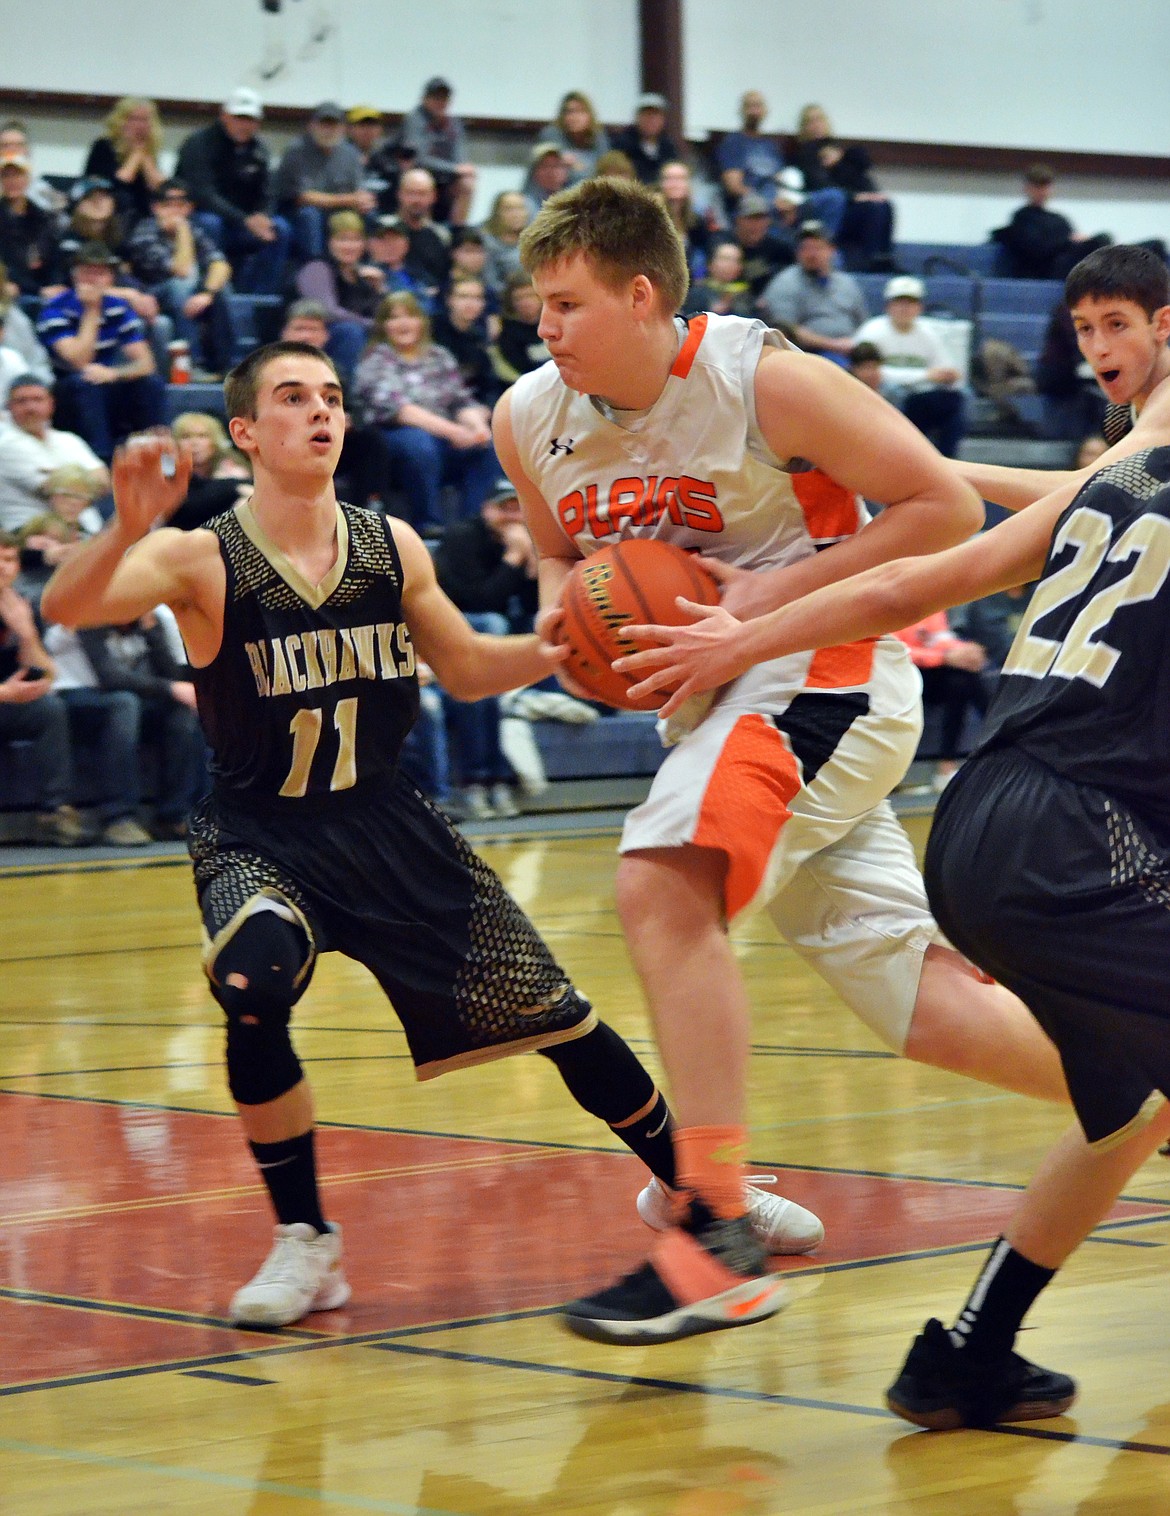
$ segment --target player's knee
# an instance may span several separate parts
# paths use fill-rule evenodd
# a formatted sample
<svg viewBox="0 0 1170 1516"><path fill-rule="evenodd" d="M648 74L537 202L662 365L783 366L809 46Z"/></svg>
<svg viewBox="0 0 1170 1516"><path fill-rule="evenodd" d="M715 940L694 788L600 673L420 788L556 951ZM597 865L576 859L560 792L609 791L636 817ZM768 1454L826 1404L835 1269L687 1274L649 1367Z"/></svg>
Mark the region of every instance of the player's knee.
<svg viewBox="0 0 1170 1516"><path fill-rule="evenodd" d="M206 966L214 995L226 1014L226 1058L231 1094L241 1104L264 1104L279 1097L298 1083L303 1075L288 1032L292 1008L307 984L312 961L312 948L299 924L267 909L246 915L228 939L219 948Z"/></svg>

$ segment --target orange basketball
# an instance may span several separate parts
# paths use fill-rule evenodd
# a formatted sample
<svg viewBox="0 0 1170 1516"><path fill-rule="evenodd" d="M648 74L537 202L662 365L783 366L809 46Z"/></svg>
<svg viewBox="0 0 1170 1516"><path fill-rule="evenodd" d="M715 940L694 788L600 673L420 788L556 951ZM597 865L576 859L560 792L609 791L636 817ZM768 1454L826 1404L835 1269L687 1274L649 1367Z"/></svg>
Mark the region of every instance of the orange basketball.
<svg viewBox="0 0 1170 1516"><path fill-rule="evenodd" d="M687 619L674 603L677 596L711 606L720 600L717 582L692 556L671 543L655 539L627 539L601 549L577 564L566 584L562 602L564 610L563 637L571 652L563 667L567 675L597 701L625 709L654 710L667 699L668 690L637 702L629 699L628 690L639 678L616 673L610 666L615 658L639 650L635 644L619 635L620 628L628 624L681 624Z"/></svg>

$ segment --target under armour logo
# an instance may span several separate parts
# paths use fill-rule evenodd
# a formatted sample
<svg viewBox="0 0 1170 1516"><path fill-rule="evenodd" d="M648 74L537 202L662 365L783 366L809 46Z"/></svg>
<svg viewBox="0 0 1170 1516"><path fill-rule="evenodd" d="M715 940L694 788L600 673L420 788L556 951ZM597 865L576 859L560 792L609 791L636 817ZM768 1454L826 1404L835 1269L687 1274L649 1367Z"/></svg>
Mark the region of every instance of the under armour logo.
<svg viewBox="0 0 1170 1516"><path fill-rule="evenodd" d="M562 453L568 455L573 453L574 449L573 444L575 439L568 437L564 442L558 437L554 437L550 442L550 451L549 456L554 457Z"/></svg>

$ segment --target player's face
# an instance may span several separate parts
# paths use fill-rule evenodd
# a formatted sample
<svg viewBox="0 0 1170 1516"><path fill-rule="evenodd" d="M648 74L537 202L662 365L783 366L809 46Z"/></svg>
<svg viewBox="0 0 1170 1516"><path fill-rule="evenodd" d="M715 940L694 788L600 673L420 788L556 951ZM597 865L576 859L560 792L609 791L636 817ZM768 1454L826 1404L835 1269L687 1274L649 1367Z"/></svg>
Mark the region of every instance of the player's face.
<svg viewBox="0 0 1170 1516"><path fill-rule="evenodd" d="M1152 317L1134 300L1112 297L1100 298L1086 297L1071 310L1071 315L1081 353L1092 369L1099 386L1110 401L1119 404L1142 403L1165 375L1167 362L1166 344L1170 333L1170 307L1160 308Z"/></svg>
<svg viewBox="0 0 1170 1516"><path fill-rule="evenodd" d="M542 302L538 333L547 346L564 384L579 392L614 398L628 379L631 356L631 338L636 336L639 323L655 314L647 305L645 290L654 306L658 302L652 286L640 276L619 290L601 282L581 253L535 272L532 280Z"/></svg>
<svg viewBox="0 0 1170 1516"><path fill-rule="evenodd" d="M301 477L316 481L332 477L344 441L345 421L341 388L331 367L321 360L291 355L270 361L261 374L255 417L236 418L231 422L232 437L240 449L274 476Z"/></svg>

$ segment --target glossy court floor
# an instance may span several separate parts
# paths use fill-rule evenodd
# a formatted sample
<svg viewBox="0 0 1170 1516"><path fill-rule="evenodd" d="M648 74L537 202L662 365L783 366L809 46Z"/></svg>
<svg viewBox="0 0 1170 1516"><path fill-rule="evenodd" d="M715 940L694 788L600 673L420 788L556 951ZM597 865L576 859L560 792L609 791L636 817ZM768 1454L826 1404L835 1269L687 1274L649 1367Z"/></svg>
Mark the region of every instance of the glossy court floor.
<svg viewBox="0 0 1170 1516"><path fill-rule="evenodd" d="M3 1516L73 1513L423 1513L427 1516L761 1516L765 1513L1162 1513L1170 1508L1169 1160L1156 1158L1038 1306L1023 1351L1079 1378L1082 1397L1065 1418L992 1433L925 1434L884 1412L881 1395L925 1316L951 1317L1036 1158L1065 1121L1058 1111L893 1059L758 920L736 934L755 1002L752 1162L824 1217L829 1234L817 1256L782 1264L794 1284L791 1306L770 1323L655 1348L614 1349L573 1338L556 1321L558 1303L635 1265L648 1243L633 1206L644 1173L609 1134L575 1109L542 1059L527 1056L416 1087L399 1027L364 970L326 958L296 1016L298 1045L317 1092L328 1210L344 1226L353 1302L275 1336L232 1329L225 1304L267 1251L270 1221L222 1085L218 1015L198 972L198 927L185 859L175 855L125 862L10 866L0 874L0 1505ZM584 814L538 833L485 839L483 848L587 994L658 1070L612 908L614 834Z"/></svg>

